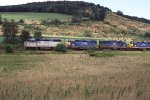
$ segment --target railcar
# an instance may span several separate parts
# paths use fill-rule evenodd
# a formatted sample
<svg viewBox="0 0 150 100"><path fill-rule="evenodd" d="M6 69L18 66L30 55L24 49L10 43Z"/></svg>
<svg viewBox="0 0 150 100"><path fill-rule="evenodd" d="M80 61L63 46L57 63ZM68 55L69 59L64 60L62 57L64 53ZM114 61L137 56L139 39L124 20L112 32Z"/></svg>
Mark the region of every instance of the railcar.
<svg viewBox="0 0 150 100"><path fill-rule="evenodd" d="M129 50L150 50L150 42L132 42L134 41L130 42L129 46Z"/></svg>
<svg viewBox="0 0 150 100"><path fill-rule="evenodd" d="M114 41L100 41L99 44L99 50L109 49L110 50L127 50L127 44L125 42L121 41L117 41L113 40Z"/></svg>
<svg viewBox="0 0 150 100"><path fill-rule="evenodd" d="M69 48L76 49L85 50L91 48L97 48L97 41L95 40L75 40L70 42Z"/></svg>
<svg viewBox="0 0 150 100"><path fill-rule="evenodd" d="M60 42L61 44L61 40L59 39L47 39L43 38L45 39L30 39L24 42L24 48L27 49L54 49Z"/></svg>

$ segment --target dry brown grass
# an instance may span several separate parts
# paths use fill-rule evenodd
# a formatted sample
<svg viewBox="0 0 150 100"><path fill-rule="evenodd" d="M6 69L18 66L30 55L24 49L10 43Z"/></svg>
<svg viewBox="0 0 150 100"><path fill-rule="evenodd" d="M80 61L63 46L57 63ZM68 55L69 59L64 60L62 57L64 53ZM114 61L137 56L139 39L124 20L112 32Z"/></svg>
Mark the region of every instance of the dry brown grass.
<svg viewBox="0 0 150 100"><path fill-rule="evenodd" d="M90 57L86 54L57 54L35 55L1 55L0 57L6 60L8 67L12 60L7 61L9 56L17 59L19 58L28 63L23 63L27 66L21 70L15 70L8 72L3 71L3 66L6 66L0 61L0 99L3 100L62 100L148 100L150 97L150 77L149 79L150 71L150 66L149 57L150 59L149 53L145 52L141 53L142 52L133 53L129 52L125 52L125 55L112 57L108 58L102 58Z"/></svg>

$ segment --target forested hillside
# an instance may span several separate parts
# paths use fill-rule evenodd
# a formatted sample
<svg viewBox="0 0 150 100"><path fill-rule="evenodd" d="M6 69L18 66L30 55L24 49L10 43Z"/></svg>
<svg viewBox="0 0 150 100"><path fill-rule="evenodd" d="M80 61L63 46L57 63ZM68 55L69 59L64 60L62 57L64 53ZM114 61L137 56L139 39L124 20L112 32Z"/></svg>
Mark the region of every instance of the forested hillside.
<svg viewBox="0 0 150 100"><path fill-rule="evenodd" d="M58 13L72 15L83 17L87 17L93 20L104 20L106 10L107 11L111 11L111 10L105 7L98 5L92 4L94 3L90 3L79 1L49 1L45 2L37 2L20 5L8 6L1 6L0 8L0 12L41 12Z"/></svg>
<svg viewBox="0 0 150 100"><path fill-rule="evenodd" d="M98 20L103 21L105 19L105 15L107 11L112 11L109 8L98 5L94 5L96 4L80 1L49 1L45 2L36 2L30 3L19 5L5 6L1 6L0 8L0 12L41 12L58 13L72 15L74 15L80 17L87 17L93 20ZM119 11L116 13L120 16L130 19L143 22L146 23L150 23L150 20L143 18L139 18L135 16L131 16L123 14L123 13Z"/></svg>
<svg viewBox="0 0 150 100"><path fill-rule="evenodd" d="M24 22L19 25L19 29L17 34L20 34L22 29L28 30L32 35L36 30L40 31L45 35L67 36L84 37L88 37L90 36L85 34L91 34L90 37L101 38L108 38L118 37L123 38L121 37L128 38L143 38L144 34L150 32L150 20L142 18L134 17L127 15L123 14L123 12L119 11L115 13L113 12L108 8L98 5L91 3L79 1L48 1L46 2L37 2L19 5L7 6L2 6L0 7L0 11L1 19L13 19L19 22L23 20L23 21ZM0 26L0 36L2 33L2 29Z"/></svg>

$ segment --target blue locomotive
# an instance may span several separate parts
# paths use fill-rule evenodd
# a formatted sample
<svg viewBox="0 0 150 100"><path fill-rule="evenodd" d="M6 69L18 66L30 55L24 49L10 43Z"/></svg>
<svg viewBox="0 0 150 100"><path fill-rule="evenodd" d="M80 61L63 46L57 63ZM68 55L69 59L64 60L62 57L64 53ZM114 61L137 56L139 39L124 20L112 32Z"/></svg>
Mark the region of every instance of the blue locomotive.
<svg viewBox="0 0 150 100"><path fill-rule="evenodd" d="M75 41L71 41L69 47L73 49L88 49L92 47L93 48L97 48L97 41L95 40L73 40Z"/></svg>
<svg viewBox="0 0 150 100"><path fill-rule="evenodd" d="M118 41L115 40L111 41L100 41L99 44L99 50L109 49L112 50L126 50L127 48L127 44L125 42L121 41Z"/></svg>
<svg viewBox="0 0 150 100"><path fill-rule="evenodd" d="M131 43L130 41L129 47L128 45L129 50L150 50L150 42L137 42L132 41Z"/></svg>

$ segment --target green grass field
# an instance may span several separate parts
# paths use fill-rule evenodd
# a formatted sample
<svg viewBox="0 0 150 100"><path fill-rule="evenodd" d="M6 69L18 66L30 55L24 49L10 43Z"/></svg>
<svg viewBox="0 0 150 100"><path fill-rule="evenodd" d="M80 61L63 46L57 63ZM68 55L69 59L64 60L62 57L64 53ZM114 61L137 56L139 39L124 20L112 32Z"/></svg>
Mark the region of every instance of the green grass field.
<svg viewBox="0 0 150 100"><path fill-rule="evenodd" d="M71 51L75 53L63 54L55 54L52 52L44 52L40 51L39 53L31 51L27 51L22 53L6 54L0 54L0 100L149 100L150 96L150 83L149 85L150 80L149 75L150 77L150 61L149 63L150 56L150 52L120 52L124 54L108 57L92 57L82 51Z"/></svg>
<svg viewBox="0 0 150 100"><path fill-rule="evenodd" d="M28 13L22 12L3 12L5 13L0 12L0 13L3 19L4 18L18 20L22 19L27 20L36 20L47 19L47 18L51 19L55 19L64 20L70 18L71 18L71 16L63 14L53 13L34 13L26 12Z"/></svg>

